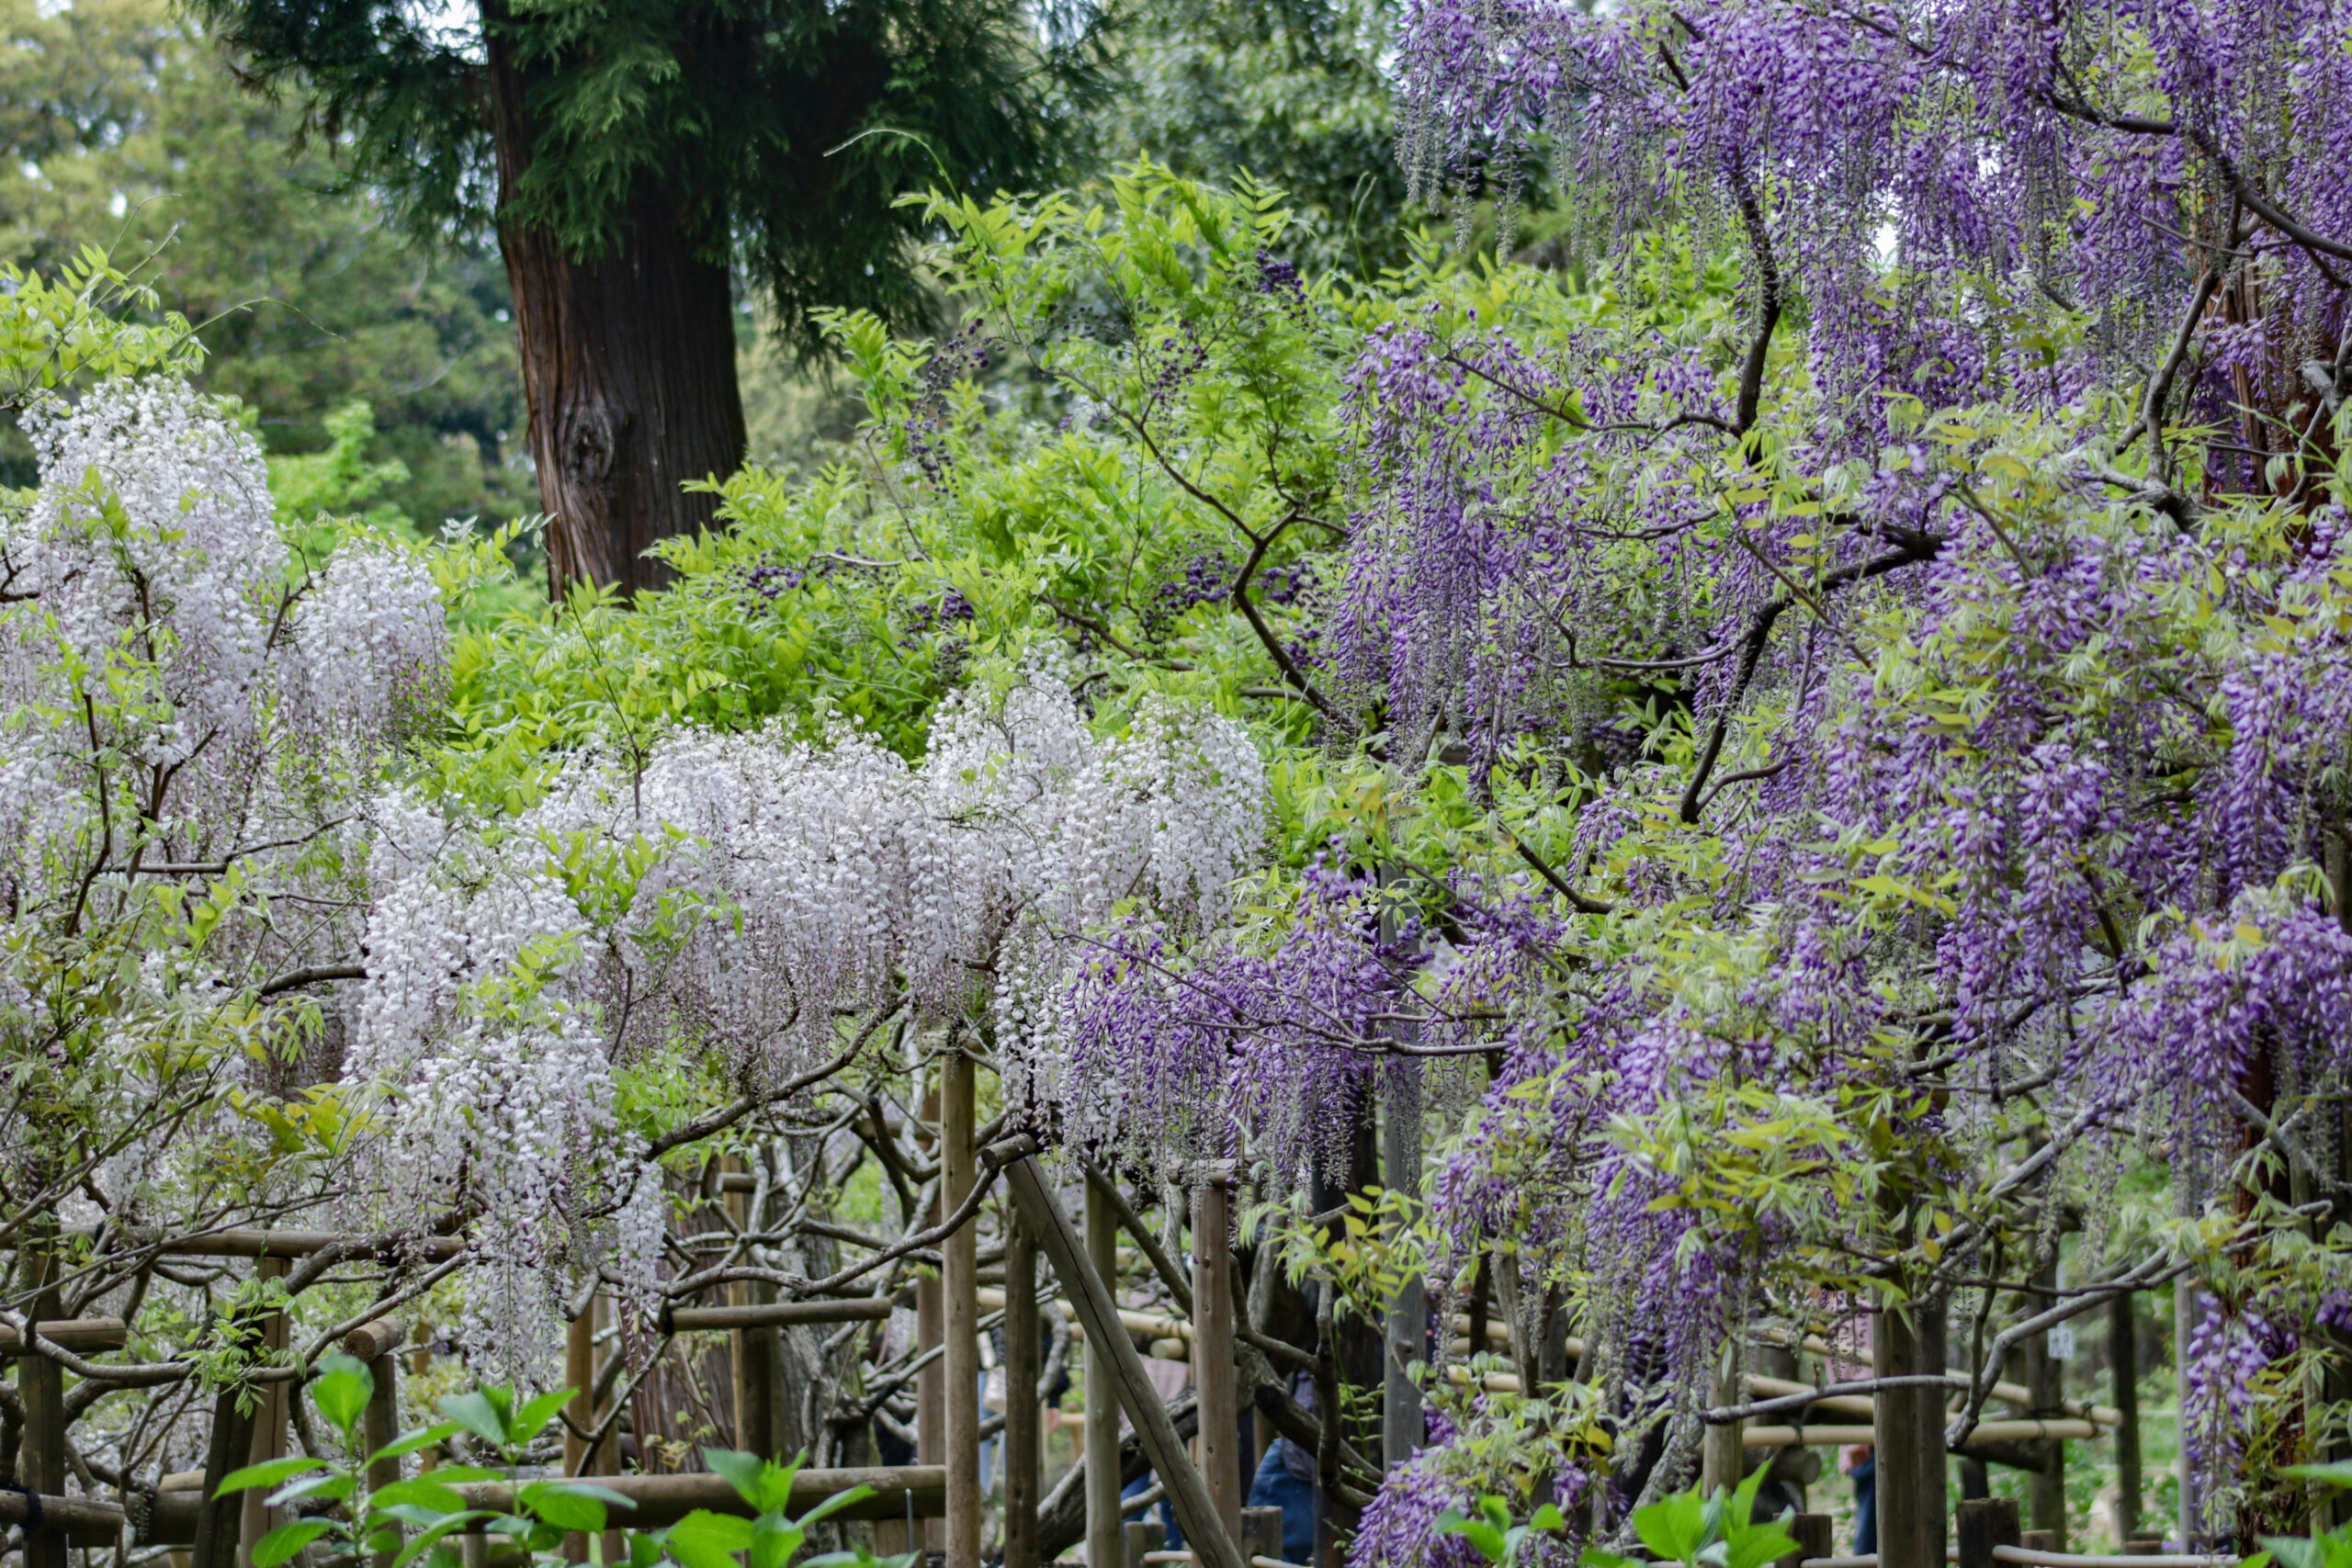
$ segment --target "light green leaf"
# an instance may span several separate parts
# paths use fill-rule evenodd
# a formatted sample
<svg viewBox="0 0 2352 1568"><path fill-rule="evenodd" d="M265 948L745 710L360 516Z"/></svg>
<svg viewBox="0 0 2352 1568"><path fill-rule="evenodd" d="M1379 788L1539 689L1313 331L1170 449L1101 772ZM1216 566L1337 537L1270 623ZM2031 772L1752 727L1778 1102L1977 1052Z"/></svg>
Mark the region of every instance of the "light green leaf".
<svg viewBox="0 0 2352 1568"><path fill-rule="evenodd" d="M295 1520L267 1532L253 1548L252 1558L254 1568L275 1568L292 1558L311 1541L329 1532L333 1526L331 1521L322 1518Z"/></svg>

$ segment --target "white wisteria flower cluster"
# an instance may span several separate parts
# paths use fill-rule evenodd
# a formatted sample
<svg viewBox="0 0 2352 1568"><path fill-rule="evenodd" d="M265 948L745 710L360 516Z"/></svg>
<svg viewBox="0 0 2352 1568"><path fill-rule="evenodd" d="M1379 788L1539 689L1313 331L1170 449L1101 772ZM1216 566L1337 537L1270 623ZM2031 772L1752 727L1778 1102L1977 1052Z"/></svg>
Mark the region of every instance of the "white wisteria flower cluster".
<svg viewBox="0 0 2352 1568"><path fill-rule="evenodd" d="M237 1203L300 1201L263 1162L219 1158L238 1122L222 1091L255 1082L273 1094L332 1071L334 1030L299 976L350 962L365 925L364 814L387 750L446 676L447 636L430 570L414 550L363 538L315 564L300 559L278 527L259 446L225 410L176 378L108 380L80 399L37 403L23 420L39 462L39 486L0 512L0 1041L20 1114L0 1120L0 1164L57 1185L69 1216L105 1190L114 1214L199 1215L238 1181ZM87 1148L113 1151L68 1181ZM289 1165L286 1183L318 1180Z"/></svg>
<svg viewBox="0 0 2352 1568"><path fill-rule="evenodd" d="M614 1125L615 1068L652 1053L684 1050L742 1094L768 1094L840 1049L843 1018L908 1002L932 1024L958 1021L992 1032L1007 1071L1040 1065L1025 1023L1071 960L1076 934L1131 897L1187 926L1212 923L1260 840L1264 780L1260 756L1240 726L1211 713L1151 700L1120 736L1094 736L1060 674L1037 664L1001 694L972 688L942 706L923 761L910 764L847 724L811 745L773 728L745 734L677 730L637 764L612 751L576 758L519 817L458 821L405 796L388 800L375 819L368 976L345 1070L351 1082L390 1091L381 1120L387 1201L413 1214L460 1201L486 1215L476 1226L502 1282L484 1277L478 1311L494 1340L510 1341L526 1296L551 1334L556 1304L587 1268L606 1266L650 1288L659 1232L622 1212L648 1201L639 1146ZM1050 1093L1051 1075L1021 1079Z"/></svg>

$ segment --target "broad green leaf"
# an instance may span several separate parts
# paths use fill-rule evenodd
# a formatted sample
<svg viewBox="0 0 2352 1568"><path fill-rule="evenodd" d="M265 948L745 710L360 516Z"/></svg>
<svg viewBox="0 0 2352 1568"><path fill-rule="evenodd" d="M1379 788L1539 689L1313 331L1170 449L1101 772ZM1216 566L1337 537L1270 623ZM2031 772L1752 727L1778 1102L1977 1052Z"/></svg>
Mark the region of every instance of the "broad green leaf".
<svg viewBox="0 0 2352 1568"><path fill-rule="evenodd" d="M368 1368L355 1358L338 1351L328 1354L320 1362L321 1374L310 1392L314 1404L327 1420L339 1430L348 1432L356 1427L365 1410L374 1388L374 1379Z"/></svg>
<svg viewBox="0 0 2352 1568"><path fill-rule="evenodd" d="M751 1520L718 1515L707 1510L695 1510L662 1534L663 1545L688 1568L739 1568L733 1554L750 1549L753 1533Z"/></svg>
<svg viewBox="0 0 2352 1568"><path fill-rule="evenodd" d="M432 1472L423 1475L387 1484L371 1495L371 1505L381 1509L411 1504L445 1512L461 1511L465 1506L463 1497L455 1485L439 1479Z"/></svg>
<svg viewBox="0 0 2352 1568"><path fill-rule="evenodd" d="M323 1468L325 1461L305 1456L292 1456L247 1466L232 1472L224 1477L214 1495L222 1496L260 1486L276 1486L289 1477L310 1470Z"/></svg>
<svg viewBox="0 0 2352 1568"><path fill-rule="evenodd" d="M347 1500L356 1489L356 1478L345 1472L332 1472L298 1480L272 1494L267 1500L268 1506L283 1507L307 1496L322 1495L339 1502Z"/></svg>
<svg viewBox="0 0 2352 1568"><path fill-rule="evenodd" d="M804 1541L806 1533L798 1525L786 1520L779 1511L762 1514L753 1523L753 1538L749 1558L750 1568L784 1568Z"/></svg>
<svg viewBox="0 0 2352 1568"><path fill-rule="evenodd" d="M853 1504L876 1495L873 1488L862 1484L833 1495L824 1499L801 1515L796 1522L806 1528Z"/></svg>
<svg viewBox="0 0 2352 1568"><path fill-rule="evenodd" d="M382 1448L372 1451L369 1457L373 1459L386 1459L404 1456L444 1440L457 1430L456 1423L446 1421L402 1434Z"/></svg>
<svg viewBox="0 0 2352 1568"><path fill-rule="evenodd" d="M446 1397L437 1403L441 1413L460 1427L502 1450L510 1446L507 1410L489 1396L489 1392L478 1390Z"/></svg>
<svg viewBox="0 0 2352 1568"><path fill-rule="evenodd" d="M322 1518L309 1518L289 1522L267 1532L253 1548L252 1558L254 1568L274 1568L292 1558L311 1541L327 1533L334 1528L332 1521Z"/></svg>
<svg viewBox="0 0 2352 1568"><path fill-rule="evenodd" d="M574 1395L577 1391L568 1389L543 1394L526 1404L514 1416L512 1426L518 1441L530 1441L553 1418Z"/></svg>

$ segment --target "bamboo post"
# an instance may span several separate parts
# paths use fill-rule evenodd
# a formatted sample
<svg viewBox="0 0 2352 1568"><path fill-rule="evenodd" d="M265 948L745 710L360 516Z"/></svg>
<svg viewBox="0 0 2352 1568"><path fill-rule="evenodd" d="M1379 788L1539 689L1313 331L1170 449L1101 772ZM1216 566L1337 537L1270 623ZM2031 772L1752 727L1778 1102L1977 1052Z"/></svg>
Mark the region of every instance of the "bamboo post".
<svg viewBox="0 0 2352 1568"><path fill-rule="evenodd" d="M586 1433L594 1429L594 1351L595 1296L593 1292L582 1310L571 1320L567 1330L565 1380L573 1395L565 1406L566 1424L562 1440L563 1472L571 1478L589 1473ZM587 1531L570 1531L564 1538L565 1561L584 1564L590 1556Z"/></svg>
<svg viewBox="0 0 2352 1568"><path fill-rule="evenodd" d="M371 1394L363 1417L362 1438L370 1456L390 1444L399 1433L398 1353L406 1334L401 1322L385 1317L365 1325L345 1337L344 1350L368 1366L372 1381ZM386 1459L369 1458L366 1480L371 1493L399 1482L402 1474L398 1456ZM394 1526L392 1546L373 1555L373 1568L390 1568L401 1532Z"/></svg>
<svg viewBox="0 0 2352 1568"><path fill-rule="evenodd" d="M1230 1193L1224 1181L1214 1175L1196 1188L1193 1203L1193 1332L1192 1346L1193 1380L1197 1393L1199 1461L1210 1501L1231 1538L1239 1540L1245 1491L1238 1453L1239 1424L1236 1376L1233 1262L1230 1245Z"/></svg>
<svg viewBox="0 0 2352 1568"><path fill-rule="evenodd" d="M1010 1219L1006 1238L1005 1375L1006 1403L1001 1470L1004 1479L1003 1568L1039 1568L1037 1508L1041 1492L1041 1409L1037 1391L1042 1367L1034 1235L1017 1214Z"/></svg>
<svg viewBox="0 0 2352 1568"><path fill-rule="evenodd" d="M2125 1291L2114 1296L2109 1304L2109 1354L2112 1399L2120 1417L2113 1433L2119 1491L2115 1513L2119 1538L2128 1542L2139 1529L2143 1479L2137 1392L2138 1378L2136 1292Z"/></svg>
<svg viewBox="0 0 2352 1568"><path fill-rule="evenodd" d="M946 1568L980 1568L983 1502L979 1483L979 1360L978 1338L977 1225L967 1222L942 1244L945 1385L944 1433L947 1478ZM942 1208L950 1213L960 1207L976 1184L975 1066L970 1057L957 1050L942 1058Z"/></svg>
<svg viewBox="0 0 2352 1568"><path fill-rule="evenodd" d="M246 1463L260 1463L283 1456L288 1412L288 1396L289 1385L284 1382L264 1384L255 1397L253 1427ZM243 1494L237 1560L240 1568L252 1568L252 1554L258 1542L282 1521L282 1511L266 1506L271 1488L252 1488ZM274 1311L262 1319L263 1348L271 1354L286 1348L288 1327L285 1313ZM257 1263L257 1276L264 1280L285 1278L288 1266L286 1258L264 1256Z"/></svg>
<svg viewBox="0 0 2352 1568"><path fill-rule="evenodd" d="M1091 1360L1100 1353L1112 1362L1118 1396L1136 1427L1142 1451L1164 1484L1178 1524L1193 1551L1196 1568L1245 1568L1232 1536L1226 1529L1118 1315L1116 1302L1030 1154L1012 1152L1035 1147L1024 1139L1015 1139L1000 1155L1015 1202L1038 1234L1041 1248L1076 1311L1088 1341ZM1090 1408L1088 1427L1107 1422L1108 1411ZM1106 1479L1115 1493L1117 1471L1111 1467ZM1109 1506L1115 1518L1115 1497Z"/></svg>
<svg viewBox="0 0 2352 1568"><path fill-rule="evenodd" d="M1090 1336L1085 1342L1084 1376L1085 1422L1082 1434L1086 1506L1086 1559L1089 1568L1104 1568L1122 1562L1118 1398L1110 1349ZM1091 1266L1103 1280L1115 1280L1115 1250L1120 1221L1109 1198L1094 1181L1084 1183L1085 1244Z"/></svg>
<svg viewBox="0 0 2352 1568"><path fill-rule="evenodd" d="M1427 1358L1428 1313L1424 1282L1417 1273L1405 1278L1386 1311L1383 1364L1383 1467L1394 1470L1424 1445L1426 1434L1420 1390L1408 1369ZM1386 1063L1384 1073L1387 1100L1382 1130L1383 1184L1389 1191L1417 1198L1420 1186L1422 1116L1420 1066L1417 1059L1400 1058Z"/></svg>
<svg viewBox="0 0 2352 1568"><path fill-rule="evenodd" d="M67 1492L66 1428L62 1366L47 1356L28 1352L17 1359L17 1392L24 1425L19 1463L24 1489L37 1495L62 1495ZM27 1288L37 1292L28 1317L36 1323L62 1316L59 1296L51 1284L54 1263L46 1236L28 1236L19 1254L20 1278ZM60 1529L24 1531L25 1568L65 1568L69 1559L69 1537Z"/></svg>

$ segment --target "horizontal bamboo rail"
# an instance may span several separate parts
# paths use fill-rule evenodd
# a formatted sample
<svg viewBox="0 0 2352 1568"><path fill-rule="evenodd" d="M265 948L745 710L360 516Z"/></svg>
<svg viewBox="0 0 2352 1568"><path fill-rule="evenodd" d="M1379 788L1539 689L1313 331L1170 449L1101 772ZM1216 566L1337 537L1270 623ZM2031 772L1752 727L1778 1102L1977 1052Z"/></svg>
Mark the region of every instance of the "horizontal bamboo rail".
<svg viewBox="0 0 2352 1568"><path fill-rule="evenodd" d="M1753 1449L1803 1446L1812 1447L1870 1444L1876 1440L1873 1426L1843 1424L1795 1426L1748 1425L1742 1429L1743 1446ZM1971 1435L1971 1442L2089 1439L2101 1435L2096 1423L2076 1419L2010 1419L1980 1422Z"/></svg>
<svg viewBox="0 0 2352 1568"><path fill-rule="evenodd" d="M707 1307L673 1309L668 1315L669 1326L677 1333L730 1330L774 1325L820 1325L888 1319L895 1304L887 1297L807 1300Z"/></svg>

